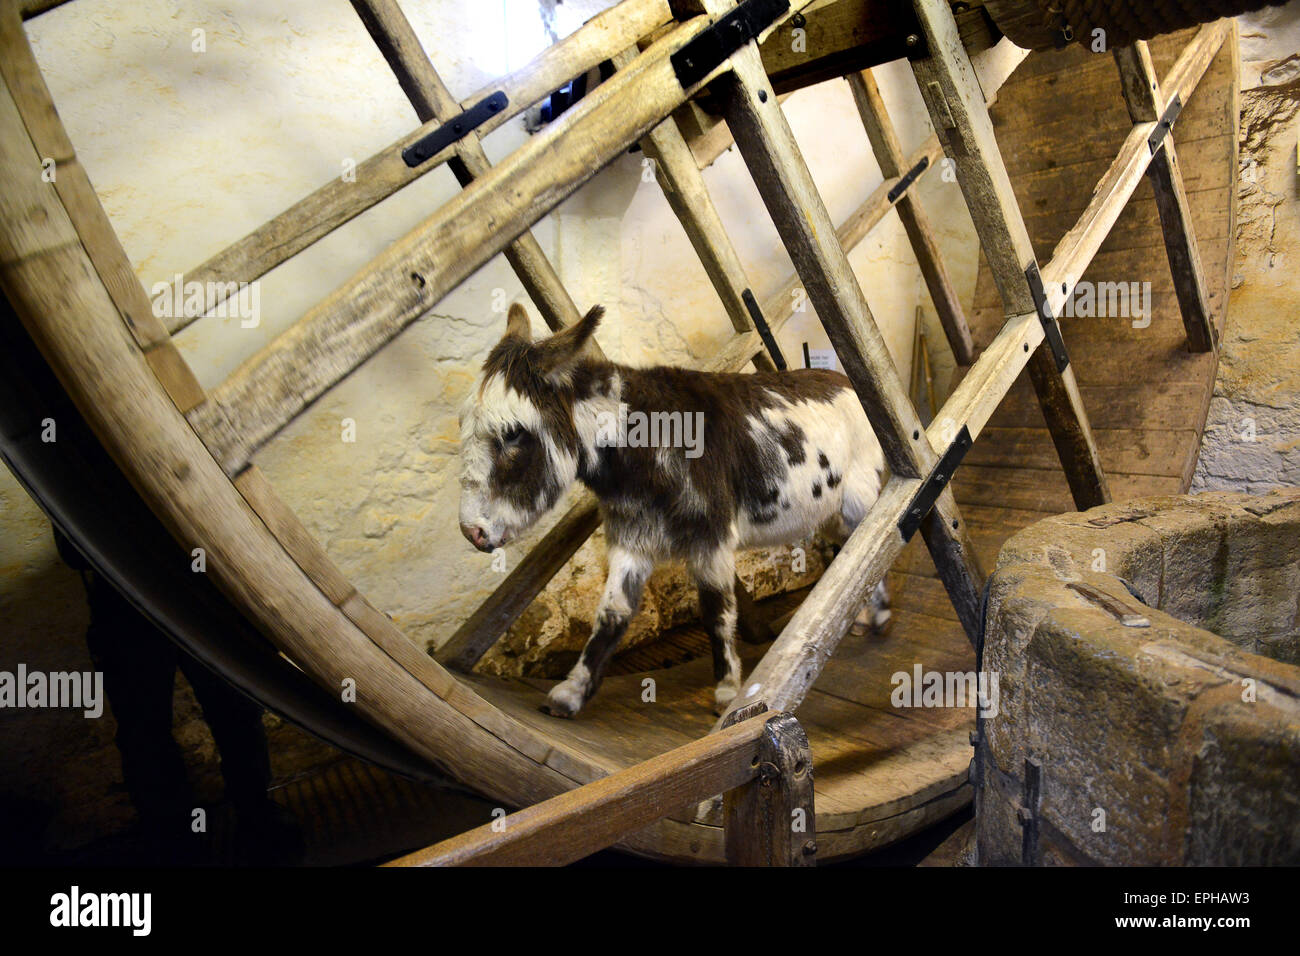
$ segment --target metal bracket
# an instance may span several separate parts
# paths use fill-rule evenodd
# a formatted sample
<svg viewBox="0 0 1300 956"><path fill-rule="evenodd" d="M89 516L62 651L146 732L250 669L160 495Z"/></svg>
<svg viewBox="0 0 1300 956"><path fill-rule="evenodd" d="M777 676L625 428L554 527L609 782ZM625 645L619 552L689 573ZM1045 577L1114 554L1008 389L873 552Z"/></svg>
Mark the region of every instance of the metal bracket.
<svg viewBox="0 0 1300 956"><path fill-rule="evenodd" d="M1181 99L1181 95L1176 93L1169 102L1156 127L1149 137L1148 141L1151 154L1153 155L1160 149L1182 110L1183 105Z"/></svg>
<svg viewBox="0 0 1300 956"><path fill-rule="evenodd" d="M916 493L898 524L899 529L905 542L910 540L924 518L932 509L939 496L950 481L956 469L973 443L968 427L964 425Z"/></svg>
<svg viewBox="0 0 1300 956"><path fill-rule="evenodd" d="M1063 341L1058 324L1050 309L1037 261L1031 261L1024 273L1032 295L1037 313L1044 330L1046 340L1053 354L1058 372L1063 372L1069 366L1070 360Z"/></svg>
<svg viewBox="0 0 1300 956"><path fill-rule="evenodd" d="M751 290L747 287L742 293L742 299L749 313L755 328L768 351L776 368L782 371L786 370L788 366L770 328L766 322L759 305Z"/></svg>
<svg viewBox="0 0 1300 956"><path fill-rule="evenodd" d="M508 99L504 91L496 91L402 151L402 158L408 167L414 168L436 155L444 149L462 139L493 116L506 108Z"/></svg>
<svg viewBox="0 0 1300 956"><path fill-rule="evenodd" d="M888 201L892 206L929 167L929 157L922 157L917 164L903 175L895 186L890 189L887 195Z"/></svg>
<svg viewBox="0 0 1300 956"><path fill-rule="evenodd" d="M1042 762L1035 757L1025 757L1024 796L1017 810L1018 821L1022 827L1022 864L1026 866L1038 866L1041 862L1039 839L1039 818L1042 802Z"/></svg>
<svg viewBox="0 0 1300 956"><path fill-rule="evenodd" d="M680 83L685 90L698 83L744 45L754 39L789 9L789 0L745 0L733 10L714 23L672 55L670 61Z"/></svg>

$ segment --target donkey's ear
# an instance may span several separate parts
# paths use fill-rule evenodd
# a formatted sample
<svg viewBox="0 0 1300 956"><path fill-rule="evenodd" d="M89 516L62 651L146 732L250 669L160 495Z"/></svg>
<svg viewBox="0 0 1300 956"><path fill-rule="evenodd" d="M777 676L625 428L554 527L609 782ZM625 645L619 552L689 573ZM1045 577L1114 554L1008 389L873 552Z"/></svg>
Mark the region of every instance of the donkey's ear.
<svg viewBox="0 0 1300 956"><path fill-rule="evenodd" d="M525 309L519 303L513 303L508 310L507 323L505 337L519 339L525 343L531 341L531 329L529 317Z"/></svg>
<svg viewBox="0 0 1300 956"><path fill-rule="evenodd" d="M592 308L580 321L564 329L539 343L538 363L543 374L555 381L565 380L569 371L589 343L604 313L603 307L598 305Z"/></svg>

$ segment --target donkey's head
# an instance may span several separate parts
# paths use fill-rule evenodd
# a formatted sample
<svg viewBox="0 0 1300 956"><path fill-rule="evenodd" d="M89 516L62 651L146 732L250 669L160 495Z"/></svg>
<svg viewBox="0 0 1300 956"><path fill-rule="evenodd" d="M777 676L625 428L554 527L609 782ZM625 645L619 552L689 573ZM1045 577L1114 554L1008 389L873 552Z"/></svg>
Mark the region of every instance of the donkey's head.
<svg viewBox="0 0 1300 956"><path fill-rule="evenodd" d="M518 536L550 509L576 478L581 448L573 414L581 368L580 358L604 311L597 305L581 321L545 339L533 343L527 313L517 304L510 307L505 335L488 356L478 380L463 405L460 418L461 488L460 524L463 534L479 550L489 552Z"/></svg>

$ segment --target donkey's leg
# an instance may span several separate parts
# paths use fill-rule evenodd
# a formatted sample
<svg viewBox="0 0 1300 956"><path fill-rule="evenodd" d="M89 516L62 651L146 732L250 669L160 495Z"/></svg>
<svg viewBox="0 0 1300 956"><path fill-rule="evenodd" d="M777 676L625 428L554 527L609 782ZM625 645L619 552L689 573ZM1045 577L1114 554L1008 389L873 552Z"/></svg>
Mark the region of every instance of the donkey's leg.
<svg viewBox="0 0 1300 956"><path fill-rule="evenodd" d="M714 664L715 694L715 711L720 714L739 692L741 677L741 664L736 648L737 603L734 591L734 550L723 547L690 561L690 569L696 581L703 623L710 636Z"/></svg>
<svg viewBox="0 0 1300 956"><path fill-rule="evenodd" d="M550 691L545 709L551 716L570 717L576 714L595 692L603 676L604 670L640 603L644 586L653 568L653 561L648 557L611 544L608 554L609 571L593 631L579 659L564 680Z"/></svg>

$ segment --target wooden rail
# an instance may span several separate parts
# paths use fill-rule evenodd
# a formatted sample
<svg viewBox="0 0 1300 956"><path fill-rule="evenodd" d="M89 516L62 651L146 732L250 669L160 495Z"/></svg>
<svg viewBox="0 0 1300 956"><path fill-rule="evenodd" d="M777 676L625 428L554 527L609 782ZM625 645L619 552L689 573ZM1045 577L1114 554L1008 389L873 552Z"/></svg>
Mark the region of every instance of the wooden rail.
<svg viewBox="0 0 1300 956"><path fill-rule="evenodd" d="M734 865L815 866L816 844L812 759L805 732L791 715L762 713L671 751L391 862L387 866L561 866L580 860L673 813L685 810L720 793L724 794L725 842L728 862Z"/></svg>

